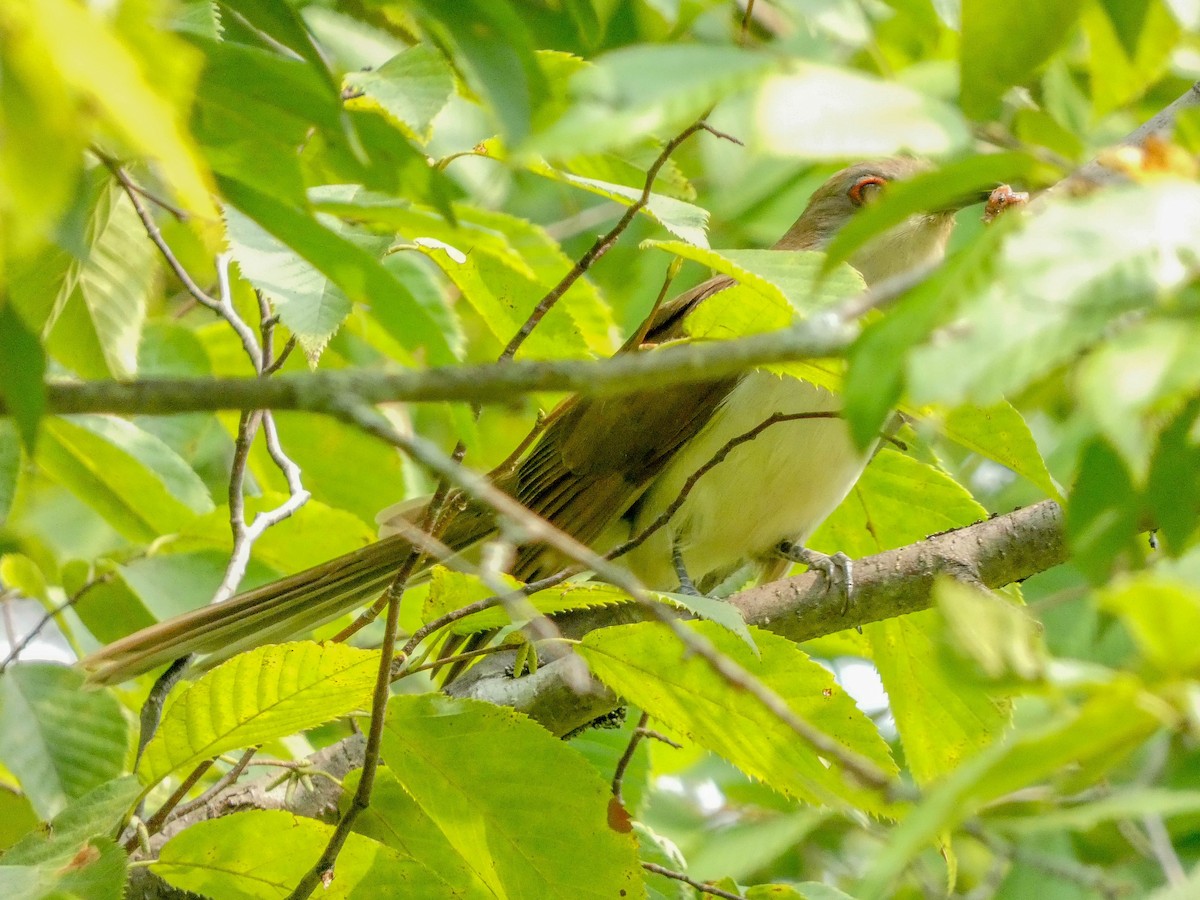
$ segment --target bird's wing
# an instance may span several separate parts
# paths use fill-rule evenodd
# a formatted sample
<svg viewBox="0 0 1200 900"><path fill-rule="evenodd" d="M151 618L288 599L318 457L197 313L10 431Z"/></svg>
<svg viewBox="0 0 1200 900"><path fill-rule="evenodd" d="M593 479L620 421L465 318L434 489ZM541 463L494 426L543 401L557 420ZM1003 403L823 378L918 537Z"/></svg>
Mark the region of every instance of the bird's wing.
<svg viewBox="0 0 1200 900"><path fill-rule="evenodd" d="M495 472L496 481L524 505L582 542L593 543L609 525L626 512L679 449L704 428L738 380L734 377L606 398L570 398L552 414L550 423L532 451L506 476ZM709 280L657 309L647 327L639 330L646 343L658 343L683 336L682 321L696 304L732 283L727 277ZM541 546L522 549L513 574L528 581L559 567L564 561Z"/></svg>

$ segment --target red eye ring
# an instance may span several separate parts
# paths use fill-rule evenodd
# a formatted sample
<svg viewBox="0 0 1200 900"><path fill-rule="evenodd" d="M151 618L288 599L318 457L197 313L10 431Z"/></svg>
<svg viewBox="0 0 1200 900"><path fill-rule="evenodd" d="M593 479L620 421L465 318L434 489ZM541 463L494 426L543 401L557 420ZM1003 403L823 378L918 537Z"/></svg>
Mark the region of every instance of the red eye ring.
<svg viewBox="0 0 1200 900"><path fill-rule="evenodd" d="M863 196L863 190L869 186L874 185L882 187L887 183L886 179L877 175L868 175L858 179L851 187L848 193L850 200L857 206L862 206L867 198Z"/></svg>

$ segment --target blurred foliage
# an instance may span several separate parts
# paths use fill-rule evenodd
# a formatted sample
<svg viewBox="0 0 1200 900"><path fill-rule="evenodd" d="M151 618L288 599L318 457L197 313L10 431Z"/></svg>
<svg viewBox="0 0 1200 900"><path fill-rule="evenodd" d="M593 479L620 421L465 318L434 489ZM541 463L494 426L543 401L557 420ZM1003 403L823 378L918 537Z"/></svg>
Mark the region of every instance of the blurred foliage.
<svg viewBox="0 0 1200 900"><path fill-rule="evenodd" d="M674 260L687 260L673 289L702 280L712 266L743 281L691 325L696 340L779 328L857 292L858 275L834 263L913 210L1006 180L1033 191L1051 184L1184 94L1200 73L1200 4L1192 0L757 0L570 0L10 0L0 5L0 399L0 603L19 594L56 611L63 640L78 654L210 598L226 569L235 414L44 417L44 380L252 375L238 335L191 296L181 272L252 324L275 316L274 350L294 338L299 349L281 368L381 371L494 360L537 302L640 193L660 148L705 113L716 132L692 134L659 171L649 202L606 257L573 285L520 351L527 360L609 355L648 312ZM696 628L841 744L914 790L884 798L808 747L754 700L647 625L596 631L580 650L605 681L652 714L651 726L681 746L642 740L625 775L621 806L607 788L633 726L559 740L510 711L418 693L392 699L373 804L342 852L328 896L697 897L691 886L642 871L639 858L760 898L1197 896L1200 888L1200 550L1199 113L1187 109L1170 140L1104 155L1120 185L1057 193L1038 210L981 227L979 206L963 211L946 265L865 325L846 365L806 363L779 370L844 389L847 419L865 441L900 407L907 451L884 450L812 545L865 556L1043 498L1065 499L1073 562L998 594L942 583L930 611L794 646L709 610ZM345 714L366 705L377 657L368 650L296 643L245 653L175 694L135 779L131 733L151 678L124 689L86 691L74 670L38 661L7 665L0 686L0 897L120 897L128 858L113 836L140 799L161 803L196 761L253 744L294 760L351 733ZM377 508L428 492L430 479L410 462L342 422L294 412L278 417L280 435L314 500L255 544L244 585L260 584L369 542ZM219 897L283 897L328 841L330 826L280 812L248 811L186 829L165 846L153 870L176 886ZM838 164L899 151L931 156L937 169L888 195L821 257L764 254ZM485 469L505 458L553 396L533 396L474 416L464 403L391 408L386 414ZM493 592L475 580L443 573L404 602L405 629ZM260 442L247 457L248 513L277 507L289 487ZM533 598L546 611L622 602L615 588L571 586ZM891 702L843 674L869 660ZM146 236L152 229L173 251L177 272ZM458 630L501 626L498 609ZM223 756L197 790L230 766Z"/></svg>

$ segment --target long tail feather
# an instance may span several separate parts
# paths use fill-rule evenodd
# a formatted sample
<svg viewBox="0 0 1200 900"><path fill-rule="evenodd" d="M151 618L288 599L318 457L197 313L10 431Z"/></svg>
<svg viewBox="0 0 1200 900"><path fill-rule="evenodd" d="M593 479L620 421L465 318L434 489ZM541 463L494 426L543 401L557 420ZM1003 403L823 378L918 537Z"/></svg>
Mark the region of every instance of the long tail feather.
<svg viewBox="0 0 1200 900"><path fill-rule="evenodd" d="M327 622L373 599L386 587L411 545L401 537L393 536L283 579L238 595L225 602L200 608L141 630L96 651L80 662L92 683L116 684L193 653L209 654L214 662L254 646L288 639Z"/></svg>

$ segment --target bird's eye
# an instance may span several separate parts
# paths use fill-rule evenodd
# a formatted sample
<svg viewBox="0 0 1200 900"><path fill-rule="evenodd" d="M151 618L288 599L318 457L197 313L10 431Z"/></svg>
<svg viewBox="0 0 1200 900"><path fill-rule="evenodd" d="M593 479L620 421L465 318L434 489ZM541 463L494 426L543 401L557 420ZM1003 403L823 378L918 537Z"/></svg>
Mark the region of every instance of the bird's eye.
<svg viewBox="0 0 1200 900"><path fill-rule="evenodd" d="M887 182L885 178L877 175L867 175L856 180L849 190L848 195L852 203L857 206L862 206L874 200L880 193Z"/></svg>

